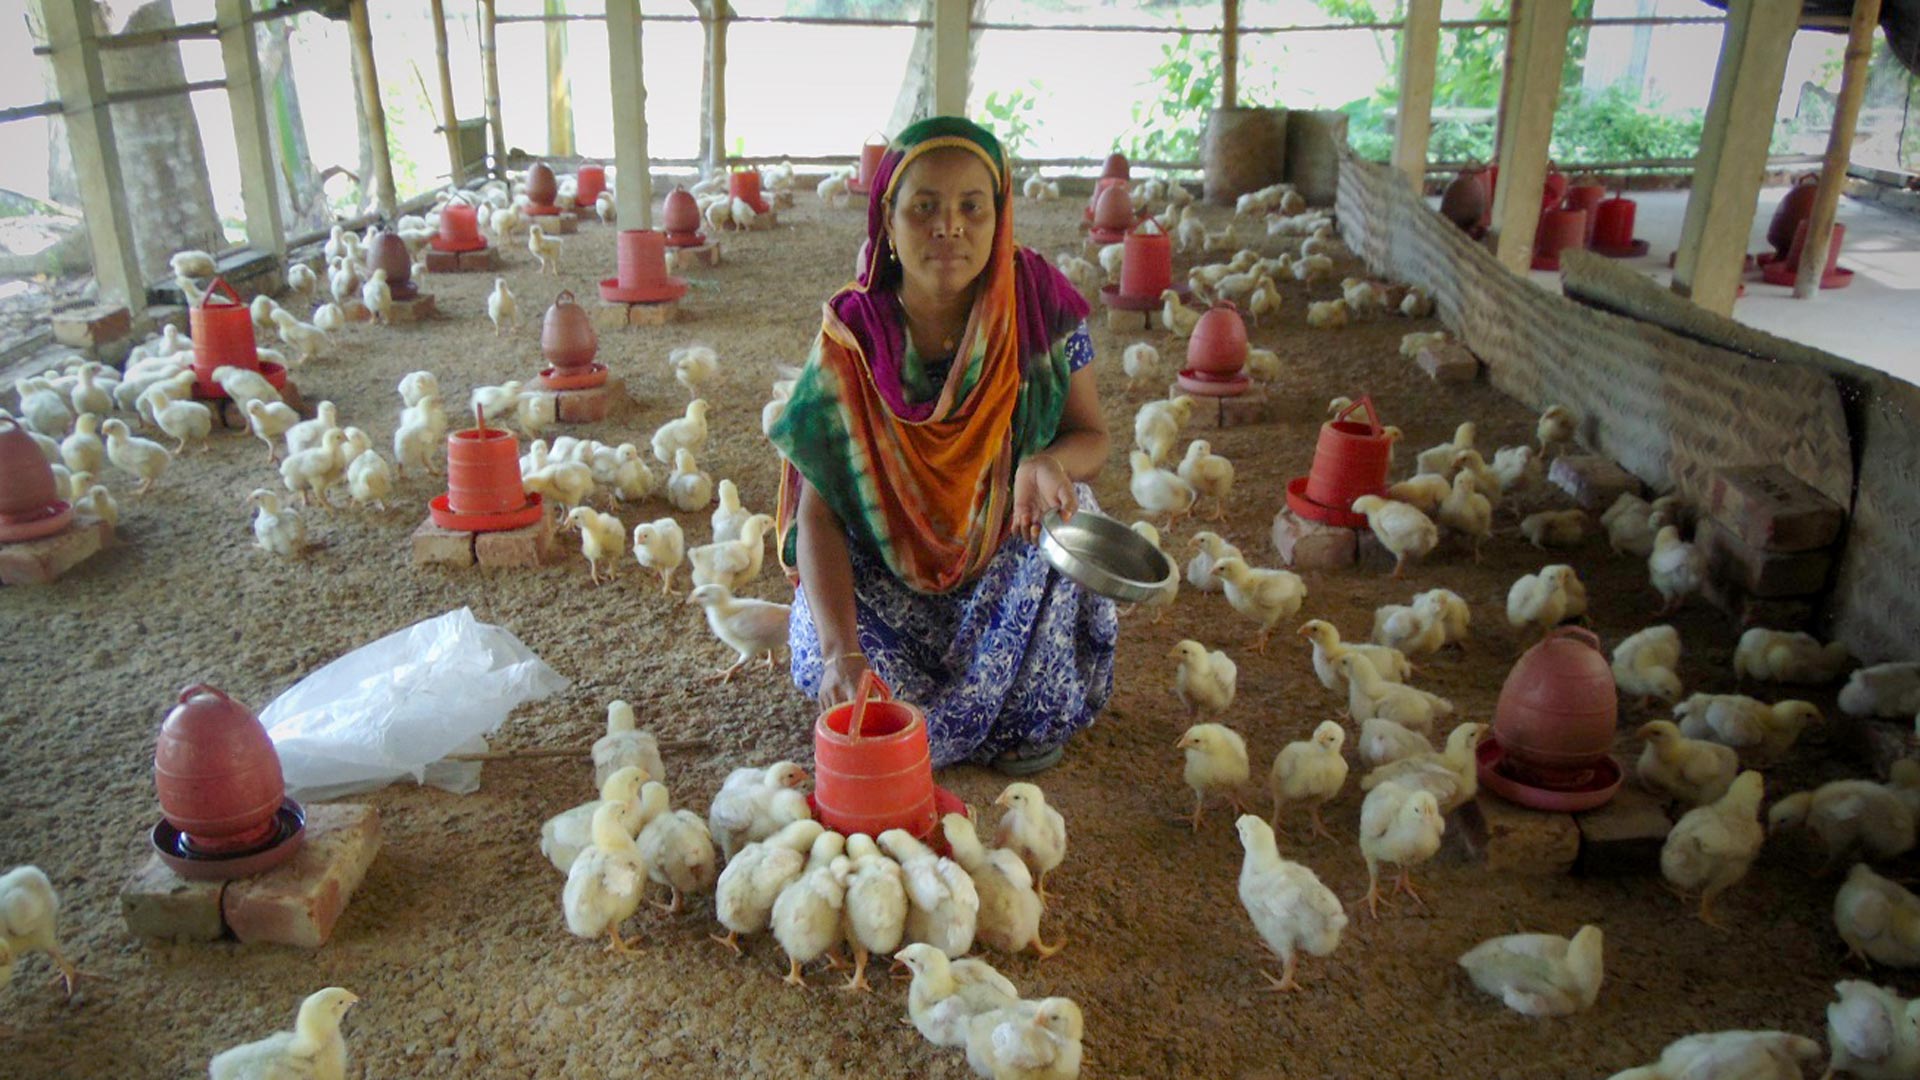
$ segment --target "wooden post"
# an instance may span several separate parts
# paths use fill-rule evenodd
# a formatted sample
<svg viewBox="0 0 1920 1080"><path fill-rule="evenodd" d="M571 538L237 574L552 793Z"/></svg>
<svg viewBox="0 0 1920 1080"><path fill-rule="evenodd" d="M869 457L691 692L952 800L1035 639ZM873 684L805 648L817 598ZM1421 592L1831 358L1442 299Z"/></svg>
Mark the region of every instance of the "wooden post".
<svg viewBox="0 0 1920 1080"><path fill-rule="evenodd" d="M116 147L110 109L105 103L107 89L98 51L94 0L42 0L39 4L48 41L91 250L93 271L102 302L125 304L137 319L146 311L145 278L138 263L122 171Z"/></svg>
<svg viewBox="0 0 1920 1080"><path fill-rule="evenodd" d="M369 129L375 202L381 216L390 219L395 215L396 197L384 111L379 89L366 0L350 0L350 33L358 59L361 77L360 104Z"/></svg>
<svg viewBox="0 0 1920 1080"><path fill-rule="evenodd" d="M1221 69L1222 73L1221 108L1232 109L1237 107L1237 77L1239 48L1238 25L1238 0L1223 0Z"/></svg>
<svg viewBox="0 0 1920 1080"><path fill-rule="evenodd" d="M1801 0L1731 0L1685 217L1672 283L1673 290L1708 311L1729 316L1739 287L1791 42L1799 22Z"/></svg>
<svg viewBox="0 0 1920 1080"><path fill-rule="evenodd" d="M1492 233L1497 259L1515 273L1528 273L1541 207L1554 116L1559 94L1571 15L1571 0L1515 0L1510 23L1514 65L1507 73L1507 89L1500 104L1505 136L1500 150L1497 191L1492 214Z"/></svg>
<svg viewBox="0 0 1920 1080"><path fill-rule="evenodd" d="M490 171L493 175L505 176L507 153L503 130L496 45L497 25L495 0L480 0L482 70L486 116L491 130L492 164Z"/></svg>
<svg viewBox="0 0 1920 1080"><path fill-rule="evenodd" d="M572 156L575 150L570 84L567 72L567 24L563 21L550 21L544 24L546 49L548 124L549 128L548 153L555 156ZM564 15L566 10L565 0L546 0L545 11L547 15Z"/></svg>
<svg viewBox="0 0 1920 1080"><path fill-rule="evenodd" d="M727 151L725 145L726 85L725 81L727 28L731 18L730 0L710 0L711 17L707 29L709 88L708 115L708 160L704 163L709 176L725 170L727 166Z"/></svg>
<svg viewBox="0 0 1920 1080"><path fill-rule="evenodd" d="M1839 197L1845 182L1853 138L1868 79L1868 68L1873 46L1873 36L1878 23L1881 0L1854 0L1842 78L1822 171L1814 201L1807 220L1807 232L1794 288L1795 298L1806 299L1817 293L1831 242Z"/></svg>
<svg viewBox="0 0 1920 1080"><path fill-rule="evenodd" d="M431 12L434 26L437 64L441 99L442 125L448 148L450 167L450 182L457 188L465 183L463 154L461 149L450 64L447 30L444 11L444 0L431 0Z"/></svg>
<svg viewBox="0 0 1920 1080"><path fill-rule="evenodd" d="M652 229L650 161L648 156L645 105L646 95L642 65L641 30L637 0L606 0L615 149L617 217L623 228Z"/></svg>
<svg viewBox="0 0 1920 1080"><path fill-rule="evenodd" d="M1431 118L1440 34L1441 0L1409 0L1400 40L1399 88L1393 166L1407 177L1416 192L1423 192L1431 127Z"/></svg>
<svg viewBox="0 0 1920 1080"><path fill-rule="evenodd" d="M248 0L217 0L216 12L239 169L247 237L250 247L283 259L286 249L285 234L275 182L277 172L262 86L259 60Z"/></svg>
<svg viewBox="0 0 1920 1080"><path fill-rule="evenodd" d="M969 85L969 58L971 26L970 0L933 0L933 115L966 116Z"/></svg>

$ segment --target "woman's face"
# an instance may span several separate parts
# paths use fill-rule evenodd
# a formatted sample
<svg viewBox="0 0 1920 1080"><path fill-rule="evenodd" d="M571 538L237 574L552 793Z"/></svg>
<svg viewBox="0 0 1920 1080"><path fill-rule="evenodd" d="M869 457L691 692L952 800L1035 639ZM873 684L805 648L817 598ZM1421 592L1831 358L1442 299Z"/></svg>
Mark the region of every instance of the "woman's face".
<svg viewBox="0 0 1920 1080"><path fill-rule="evenodd" d="M930 152L913 161L897 185L888 224L907 287L939 299L965 292L985 269L991 250L996 222L993 186L988 168L975 154L955 147Z"/></svg>

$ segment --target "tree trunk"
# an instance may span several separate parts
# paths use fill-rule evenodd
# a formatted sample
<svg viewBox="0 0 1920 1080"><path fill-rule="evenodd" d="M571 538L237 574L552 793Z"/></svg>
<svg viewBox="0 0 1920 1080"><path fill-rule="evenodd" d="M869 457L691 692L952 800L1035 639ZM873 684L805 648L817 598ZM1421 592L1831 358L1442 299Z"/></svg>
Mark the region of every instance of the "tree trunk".
<svg viewBox="0 0 1920 1080"><path fill-rule="evenodd" d="M311 157L292 65L290 35L291 20L281 19L265 23L255 39L279 182L278 189L287 233L296 234L325 225L332 219L320 178ZM254 7L261 7L261 0L254 0Z"/></svg>
<svg viewBox="0 0 1920 1080"><path fill-rule="evenodd" d="M365 109L359 107L359 99L356 93L350 91L347 100L351 101L356 120L356 193L354 205L358 215L372 212L376 204L371 130L368 123ZM351 87L360 87L362 78L359 49L349 49Z"/></svg>
<svg viewBox="0 0 1920 1080"><path fill-rule="evenodd" d="M884 133L890 137L915 122L933 115L933 32L931 25L916 29L899 95ZM980 31L972 29L969 34L968 68L969 86L977 60ZM985 21L989 0L970 0L970 23ZM931 0L927 0L923 13L930 24L932 20Z"/></svg>

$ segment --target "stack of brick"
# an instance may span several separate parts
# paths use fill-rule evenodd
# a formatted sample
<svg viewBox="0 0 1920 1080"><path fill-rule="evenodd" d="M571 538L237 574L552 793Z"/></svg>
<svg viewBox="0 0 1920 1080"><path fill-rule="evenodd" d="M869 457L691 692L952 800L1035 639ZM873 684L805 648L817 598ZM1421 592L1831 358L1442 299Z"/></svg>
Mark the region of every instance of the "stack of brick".
<svg viewBox="0 0 1920 1080"><path fill-rule="evenodd" d="M1779 629L1809 629L1830 577L1846 515L1843 508L1776 464L1719 468L1713 478L1709 503L1695 540L1707 557L1709 598L1743 624Z"/></svg>

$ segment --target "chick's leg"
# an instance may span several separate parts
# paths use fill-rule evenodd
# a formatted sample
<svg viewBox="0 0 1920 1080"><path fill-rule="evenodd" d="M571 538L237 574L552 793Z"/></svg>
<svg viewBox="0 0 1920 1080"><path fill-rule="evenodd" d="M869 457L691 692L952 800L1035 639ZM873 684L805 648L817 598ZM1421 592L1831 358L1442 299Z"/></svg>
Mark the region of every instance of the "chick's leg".
<svg viewBox="0 0 1920 1080"><path fill-rule="evenodd" d="M682 895L676 886L670 886L671 892L671 902L664 904L655 901L654 906L670 915L678 915L682 909Z"/></svg>
<svg viewBox="0 0 1920 1080"><path fill-rule="evenodd" d="M789 971L783 981L790 985L805 988L805 980L801 973L799 961L790 955L789 959L790 965Z"/></svg>
<svg viewBox="0 0 1920 1080"><path fill-rule="evenodd" d="M742 954L738 941L738 932L730 930L726 935L709 934L709 939L731 950L737 956Z"/></svg>
<svg viewBox="0 0 1920 1080"><path fill-rule="evenodd" d="M871 993L872 989L866 979L864 974L869 957L869 950L863 945L856 945L855 950L855 966L853 974L847 982L839 988L844 992L860 991Z"/></svg>
<svg viewBox="0 0 1920 1080"><path fill-rule="evenodd" d="M1378 864L1370 857L1367 861L1369 876L1369 890L1359 900L1367 905L1369 913L1374 919L1378 919L1378 906L1380 899L1378 884Z"/></svg>
<svg viewBox="0 0 1920 1080"><path fill-rule="evenodd" d="M1038 936L1036 931L1036 935L1030 943L1033 950L1040 959L1047 959L1064 949L1066 942L1064 933L1055 944L1049 945L1043 942Z"/></svg>
<svg viewBox="0 0 1920 1080"><path fill-rule="evenodd" d="M1188 820L1193 831L1197 833L1201 824L1205 798L1204 793L1196 791L1196 797L1195 808L1192 815Z"/></svg>
<svg viewBox="0 0 1920 1080"><path fill-rule="evenodd" d="M1294 954L1283 955L1283 973L1281 978L1276 979L1270 974L1263 971L1262 975L1269 983L1269 992L1296 992L1302 989L1295 979L1297 961Z"/></svg>
<svg viewBox="0 0 1920 1080"><path fill-rule="evenodd" d="M1409 871L1403 868L1400 872L1395 887L1395 892L1404 892L1408 895L1425 910L1430 910L1424 900L1415 889Z"/></svg>
<svg viewBox="0 0 1920 1080"><path fill-rule="evenodd" d="M637 952L628 941L622 938L617 924L610 924L608 928L609 941L607 949L622 955L633 955Z"/></svg>
<svg viewBox="0 0 1920 1080"><path fill-rule="evenodd" d="M1324 822L1320 813L1320 806L1317 804L1312 807L1313 834L1330 840L1336 839Z"/></svg>

